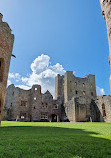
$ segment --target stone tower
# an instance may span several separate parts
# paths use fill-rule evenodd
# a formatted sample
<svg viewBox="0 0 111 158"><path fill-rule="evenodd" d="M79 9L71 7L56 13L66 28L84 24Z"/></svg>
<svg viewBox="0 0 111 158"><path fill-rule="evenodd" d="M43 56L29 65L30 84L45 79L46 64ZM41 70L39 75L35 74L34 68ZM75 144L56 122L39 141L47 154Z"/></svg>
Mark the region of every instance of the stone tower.
<svg viewBox="0 0 111 158"><path fill-rule="evenodd" d="M111 0L99 0L101 5L102 11L103 16L106 21L107 29L108 36L109 46L109 57L110 71L110 91L111 89Z"/></svg>
<svg viewBox="0 0 111 158"><path fill-rule="evenodd" d="M55 79L55 99L58 99L59 97L63 97L64 93L64 76L61 76L58 74Z"/></svg>
<svg viewBox="0 0 111 158"><path fill-rule="evenodd" d="M5 98L6 88L8 75L10 63L10 61L12 53L13 46L14 40L14 36L15 35L11 34L11 30L8 24L7 23L2 21L3 16L0 12L0 123L1 125L1 121L3 114L3 110Z"/></svg>

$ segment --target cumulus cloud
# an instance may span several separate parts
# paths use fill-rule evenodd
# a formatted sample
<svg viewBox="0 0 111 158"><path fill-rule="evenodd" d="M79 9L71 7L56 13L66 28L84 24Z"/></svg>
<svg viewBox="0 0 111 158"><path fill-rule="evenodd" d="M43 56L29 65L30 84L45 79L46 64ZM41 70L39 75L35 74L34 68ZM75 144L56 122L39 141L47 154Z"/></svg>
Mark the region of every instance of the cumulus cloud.
<svg viewBox="0 0 111 158"><path fill-rule="evenodd" d="M28 90L35 84L41 85L43 93L48 90L54 95L55 85L55 78L57 75L58 74L62 75L66 72L65 71L63 67L60 63L56 63L55 65L52 65L50 61L50 57L47 55L42 54L42 55L37 57L32 63L30 67L32 72L27 76L22 76L18 73L9 73L9 77L8 84L9 86L12 82L10 81L14 80L16 84L15 85L15 86L23 89ZM105 92L103 88L97 87L97 95L100 96L105 94Z"/></svg>
<svg viewBox="0 0 111 158"><path fill-rule="evenodd" d="M12 73L9 73L9 78L12 79L20 79L20 77L21 77L19 73L14 73L16 74Z"/></svg>
<svg viewBox="0 0 111 158"><path fill-rule="evenodd" d="M24 85L15 85L15 87L19 87L19 88L27 90L31 89L32 88Z"/></svg>
<svg viewBox="0 0 111 158"><path fill-rule="evenodd" d="M44 71L49 67L50 61L50 57L47 55L42 54L41 56L37 56L39 57L35 59L31 65L31 69L33 73L38 74L39 74Z"/></svg>
<svg viewBox="0 0 111 158"><path fill-rule="evenodd" d="M52 65L50 61L50 57L47 55L42 54L42 55L37 57L33 62L30 67L31 67L32 73L30 74L26 77L27 76L22 76L18 73L9 73L9 79L15 79L16 82L22 82L23 85L20 84L20 85L15 86L18 87L28 90L26 89L30 89L34 84L38 84L42 86L42 91L43 93L48 90L54 95L55 83L55 78L57 75L58 74L62 75L66 72L65 71L62 65L58 63L54 65Z"/></svg>
<svg viewBox="0 0 111 158"><path fill-rule="evenodd" d="M101 96L106 94L105 93L104 89L97 86L96 88L97 94L97 96Z"/></svg>

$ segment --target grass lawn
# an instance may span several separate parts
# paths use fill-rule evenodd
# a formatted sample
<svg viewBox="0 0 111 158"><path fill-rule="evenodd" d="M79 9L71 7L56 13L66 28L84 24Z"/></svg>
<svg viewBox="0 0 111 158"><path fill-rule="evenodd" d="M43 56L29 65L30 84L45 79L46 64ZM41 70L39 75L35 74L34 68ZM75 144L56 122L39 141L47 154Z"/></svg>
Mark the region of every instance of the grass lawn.
<svg viewBox="0 0 111 158"><path fill-rule="evenodd" d="M2 122L2 126L0 129L0 158L111 158L111 123L35 123L29 122L31 123L25 122L10 122L4 121Z"/></svg>

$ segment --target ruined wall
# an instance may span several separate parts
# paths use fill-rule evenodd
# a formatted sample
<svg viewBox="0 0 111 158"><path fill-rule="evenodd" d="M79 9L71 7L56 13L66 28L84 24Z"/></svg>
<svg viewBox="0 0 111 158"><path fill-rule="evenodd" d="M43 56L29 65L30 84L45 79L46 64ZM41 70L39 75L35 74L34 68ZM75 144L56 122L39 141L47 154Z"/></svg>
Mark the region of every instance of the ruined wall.
<svg viewBox="0 0 111 158"><path fill-rule="evenodd" d="M55 99L58 99L60 96L62 100L64 96L64 76L61 76L58 74L55 79Z"/></svg>
<svg viewBox="0 0 111 158"><path fill-rule="evenodd" d="M110 95L108 96L101 96L97 97L96 104L100 112L100 121L103 122L111 122L111 96Z"/></svg>
<svg viewBox="0 0 111 158"><path fill-rule="evenodd" d="M33 121L35 121L40 120L41 116L40 111L42 103L42 97L41 90L41 86L37 85L34 85L31 90L31 96L30 101L31 107L30 105L31 109L31 117Z"/></svg>
<svg viewBox="0 0 111 158"><path fill-rule="evenodd" d="M111 1L109 0L99 0L101 5L102 11L103 16L106 21L107 28L107 32L109 44L109 57L110 71L110 90L111 88Z"/></svg>
<svg viewBox="0 0 111 158"><path fill-rule="evenodd" d="M20 119L24 121L28 121L29 120L30 102L30 90L23 90L19 88L17 88L13 85L10 85L7 90L5 103L4 112L5 112L4 115L4 119L11 120L20 120ZM21 117L26 116L23 118Z"/></svg>
<svg viewBox="0 0 111 158"><path fill-rule="evenodd" d="M76 122L75 114L76 112L75 102L75 98L71 98L73 99L71 100L65 104L64 104L66 116L64 119L65 120L72 122Z"/></svg>
<svg viewBox="0 0 111 158"><path fill-rule="evenodd" d="M72 97L86 96L86 97L94 99L95 97L96 99L96 92L95 77L94 75L88 75L84 77L86 78L82 78L76 77L73 75L73 72L69 71L65 73L64 80L64 102L66 103L72 99Z"/></svg>
<svg viewBox="0 0 111 158"><path fill-rule="evenodd" d="M30 99L30 90L21 90L20 88L16 88L15 99L15 103L14 114L14 118L17 120L25 121L29 121L29 116L30 108L29 110L30 106L30 101L29 103Z"/></svg>
<svg viewBox="0 0 111 158"><path fill-rule="evenodd" d="M80 96L82 97L73 97L72 100L68 101L65 105L65 110L67 118L70 122L87 122L92 121L91 118L92 118L91 107L91 99L84 96Z"/></svg>
<svg viewBox="0 0 111 158"><path fill-rule="evenodd" d="M13 46L14 40L14 36L15 35L11 34L11 30L8 24L2 21L3 16L0 12L0 121L1 123L1 119L3 115L3 110L5 99L6 88L8 75L10 62L11 57L12 53Z"/></svg>
<svg viewBox="0 0 111 158"><path fill-rule="evenodd" d="M27 121L54 121L54 118L52 117L56 117L56 121L60 121L61 115L61 102L58 100L54 100L50 92L48 90L46 93L42 94L41 91L41 86L37 85L35 85L29 90L25 90L18 88L17 89L14 85L10 85L7 89L7 93L6 98L4 112L5 110L5 115L4 119L8 120Z"/></svg>

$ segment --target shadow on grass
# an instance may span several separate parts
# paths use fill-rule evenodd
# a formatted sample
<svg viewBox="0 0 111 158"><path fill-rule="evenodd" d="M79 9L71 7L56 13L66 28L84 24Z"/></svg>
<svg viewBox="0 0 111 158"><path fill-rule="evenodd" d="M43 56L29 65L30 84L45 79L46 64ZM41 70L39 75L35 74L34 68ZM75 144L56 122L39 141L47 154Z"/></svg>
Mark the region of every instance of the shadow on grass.
<svg viewBox="0 0 111 158"><path fill-rule="evenodd" d="M27 126L19 126L15 127L4 127L0 128L0 158L30 158L111 158L111 141L106 139L91 136L92 134L96 136L98 135L98 133L85 131L86 130L78 129L65 128L57 127L44 127L39 126L35 127Z"/></svg>

